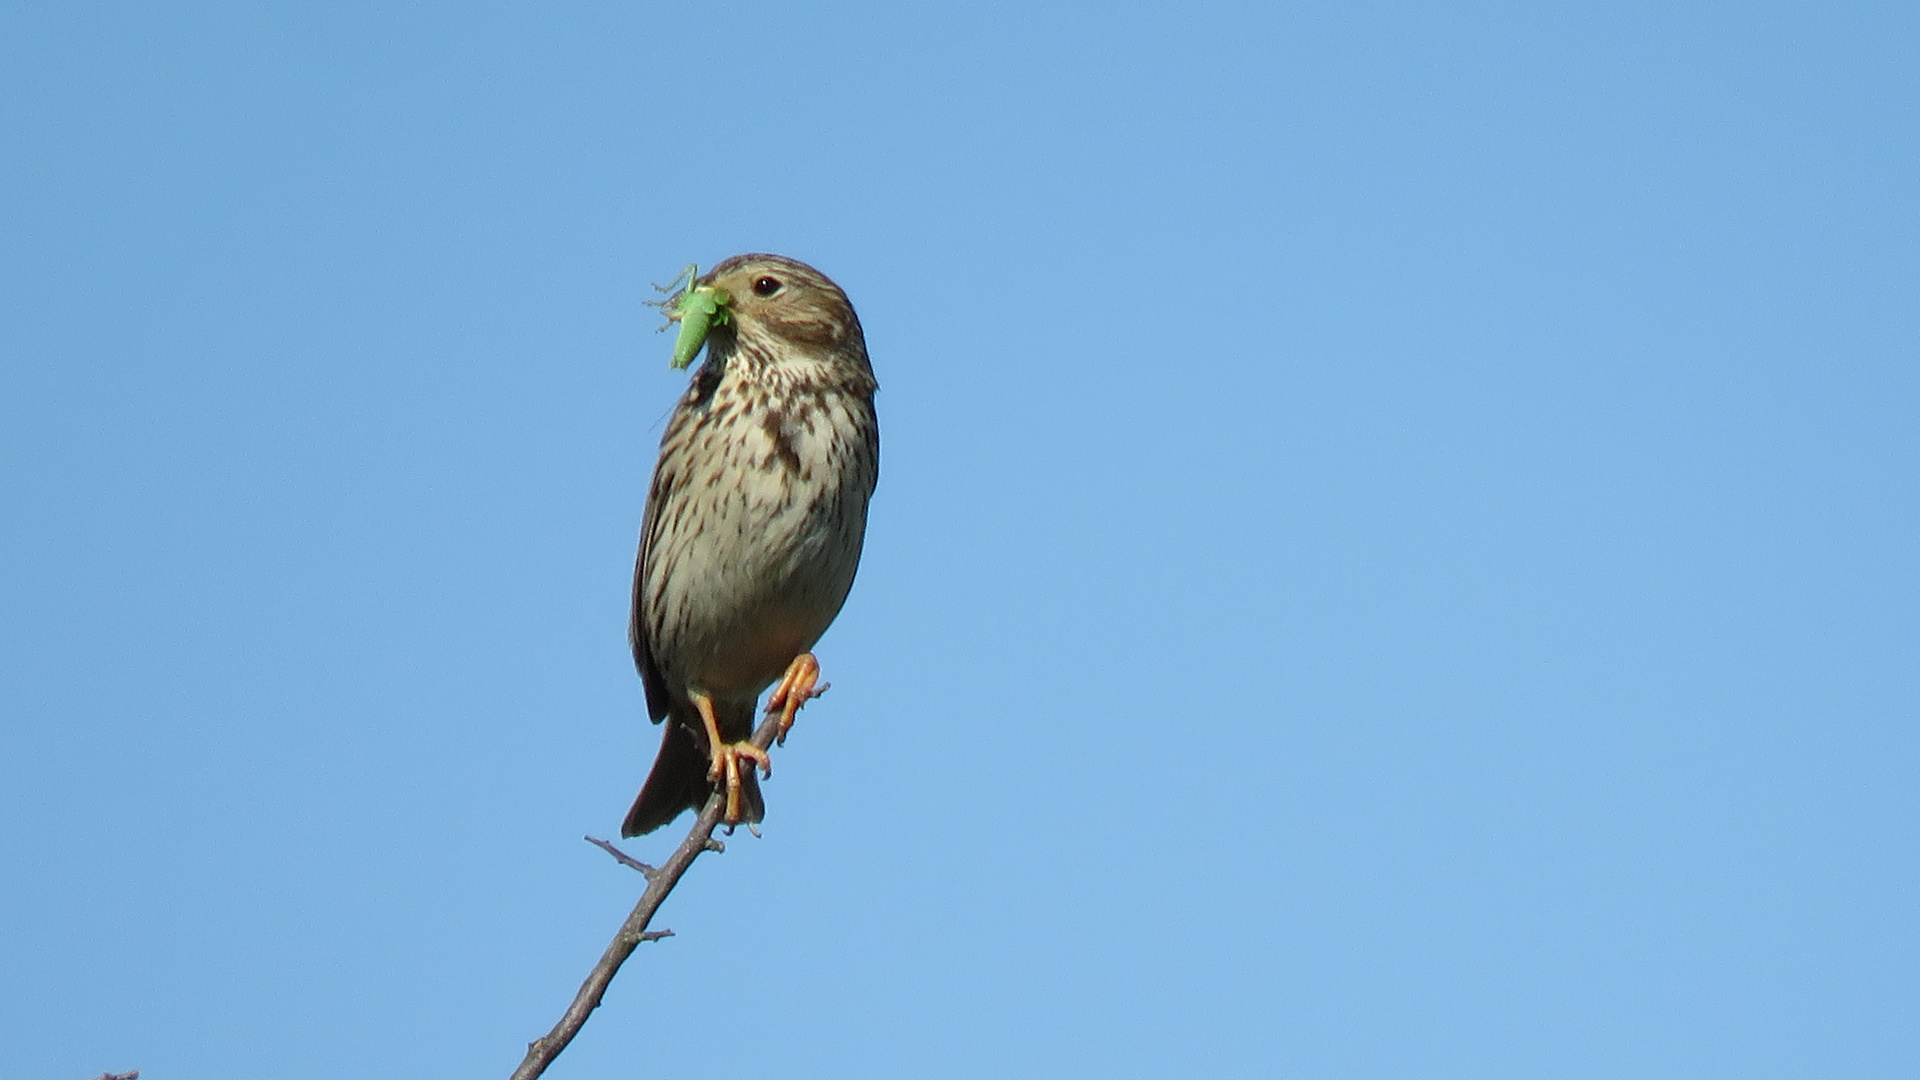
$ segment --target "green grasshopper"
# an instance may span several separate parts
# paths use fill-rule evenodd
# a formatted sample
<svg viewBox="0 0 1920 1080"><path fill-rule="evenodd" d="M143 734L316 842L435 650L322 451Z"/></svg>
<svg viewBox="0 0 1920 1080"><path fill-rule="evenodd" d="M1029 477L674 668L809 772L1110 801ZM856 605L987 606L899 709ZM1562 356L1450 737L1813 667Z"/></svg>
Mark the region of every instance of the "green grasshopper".
<svg viewBox="0 0 1920 1080"><path fill-rule="evenodd" d="M690 265L666 286L654 285L658 291L669 294L665 299L648 303L662 309L668 321L680 323L671 365L675 369L685 369L705 344L712 327L727 324L730 320L731 297L725 289L698 284L697 265Z"/></svg>

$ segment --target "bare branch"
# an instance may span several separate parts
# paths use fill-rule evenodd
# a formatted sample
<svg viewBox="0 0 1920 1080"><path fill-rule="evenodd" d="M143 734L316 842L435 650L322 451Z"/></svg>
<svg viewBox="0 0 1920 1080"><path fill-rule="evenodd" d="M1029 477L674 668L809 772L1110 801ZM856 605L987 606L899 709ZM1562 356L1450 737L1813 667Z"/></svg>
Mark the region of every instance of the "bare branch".
<svg viewBox="0 0 1920 1080"><path fill-rule="evenodd" d="M138 1080L140 1074L138 1069L124 1073L104 1073L95 1080Z"/></svg>
<svg viewBox="0 0 1920 1080"><path fill-rule="evenodd" d="M587 977L567 1010L548 1034L530 1043L525 1057L510 1080L533 1080L541 1075L573 1039L601 1000L616 973L640 943L672 936L671 930L651 931L647 928L658 908L696 858L706 851L724 851L724 844L711 836L724 813L725 793L723 789L710 796L688 835L661 867L653 868L623 855L609 843L588 838L624 863L640 870L649 881L645 891ZM750 739L762 751L770 748L779 728L777 715L762 722Z"/></svg>
<svg viewBox="0 0 1920 1080"><path fill-rule="evenodd" d="M639 872L650 881L659 873L657 868L632 858L608 841L586 835L585 840L603 849L622 864Z"/></svg>

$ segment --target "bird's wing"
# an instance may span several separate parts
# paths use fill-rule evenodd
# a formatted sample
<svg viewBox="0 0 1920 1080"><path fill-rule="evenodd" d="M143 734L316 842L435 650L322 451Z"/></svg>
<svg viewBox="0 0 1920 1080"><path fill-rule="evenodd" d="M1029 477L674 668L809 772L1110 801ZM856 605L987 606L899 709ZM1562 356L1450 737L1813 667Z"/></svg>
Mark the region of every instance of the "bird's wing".
<svg viewBox="0 0 1920 1080"><path fill-rule="evenodd" d="M672 491L675 478L667 468L656 468L644 511L634 575L629 634L635 664L642 681L651 719L657 724L668 714L670 703L668 690L650 646L647 615L647 562L660 525L660 509Z"/></svg>

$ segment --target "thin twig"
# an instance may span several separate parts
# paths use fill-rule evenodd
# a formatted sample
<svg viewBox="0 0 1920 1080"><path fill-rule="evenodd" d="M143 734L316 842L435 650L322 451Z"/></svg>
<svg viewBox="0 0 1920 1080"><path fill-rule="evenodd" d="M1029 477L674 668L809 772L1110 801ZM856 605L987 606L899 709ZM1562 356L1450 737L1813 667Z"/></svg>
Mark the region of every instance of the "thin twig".
<svg viewBox="0 0 1920 1080"><path fill-rule="evenodd" d="M622 864L637 871L650 881L660 872L657 868L633 858L608 841L586 835L585 840L601 848Z"/></svg>
<svg viewBox="0 0 1920 1080"><path fill-rule="evenodd" d="M95 1080L138 1080L140 1074L138 1069L125 1073L104 1073Z"/></svg>
<svg viewBox="0 0 1920 1080"><path fill-rule="evenodd" d="M562 1017L548 1034L530 1043L525 1057L510 1080L533 1080L541 1075L573 1039L602 998L615 974L640 943L672 935L671 930L649 931L647 927L658 908L696 858L705 851L724 851L724 844L711 836L725 811L725 788L711 795L685 839L661 867L652 868L624 856L607 843L593 840L623 861L640 869L649 882L644 892L588 976ZM779 725L777 715L764 721L750 738L753 744L765 751L771 746Z"/></svg>

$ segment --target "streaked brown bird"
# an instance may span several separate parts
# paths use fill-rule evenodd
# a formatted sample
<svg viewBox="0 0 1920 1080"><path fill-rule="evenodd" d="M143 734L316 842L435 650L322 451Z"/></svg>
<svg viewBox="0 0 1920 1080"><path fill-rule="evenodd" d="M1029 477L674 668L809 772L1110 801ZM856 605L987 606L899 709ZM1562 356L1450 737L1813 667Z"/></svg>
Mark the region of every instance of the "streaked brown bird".
<svg viewBox="0 0 1920 1080"><path fill-rule="evenodd" d="M803 262L775 255L749 254L729 258L687 287L711 289L727 305L706 338L707 355L666 426L644 513L634 581L630 639L652 720L668 720L656 761L621 830L626 838L650 832L725 789L727 824L762 821L764 806L755 769L770 776L769 757L749 742L758 695L777 682L766 712L780 717L782 740L796 710L815 694L819 668L810 650L841 609L853 582L862 548L867 510L878 477L878 427L873 401L876 388L860 324L843 290Z"/></svg>

